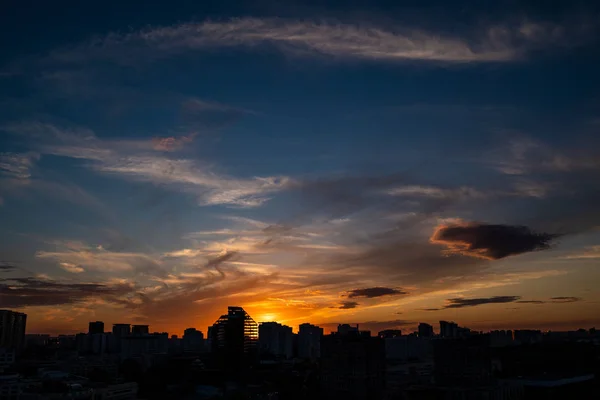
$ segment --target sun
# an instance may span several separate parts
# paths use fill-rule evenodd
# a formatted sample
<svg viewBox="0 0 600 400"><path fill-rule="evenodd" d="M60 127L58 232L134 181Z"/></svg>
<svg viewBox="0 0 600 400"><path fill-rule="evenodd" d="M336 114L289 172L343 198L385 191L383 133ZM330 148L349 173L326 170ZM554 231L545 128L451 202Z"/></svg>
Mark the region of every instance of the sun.
<svg viewBox="0 0 600 400"><path fill-rule="evenodd" d="M258 319L259 322L262 322L275 321L277 317L277 315L272 313L267 313L265 314L261 314Z"/></svg>

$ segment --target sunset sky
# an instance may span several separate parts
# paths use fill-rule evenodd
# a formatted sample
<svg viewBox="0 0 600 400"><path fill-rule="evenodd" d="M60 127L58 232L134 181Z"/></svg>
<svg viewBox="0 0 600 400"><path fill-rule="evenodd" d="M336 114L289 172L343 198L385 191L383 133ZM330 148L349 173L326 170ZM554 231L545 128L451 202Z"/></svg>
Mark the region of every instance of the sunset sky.
<svg viewBox="0 0 600 400"><path fill-rule="evenodd" d="M419 322L455 321L473 329L517 328L566 329L600 326L600 3L573 0L539 8L519 2L427 1L193 1L147 2L9 1L0 4L0 184L0 307L28 313L28 333L72 333L86 331L88 322L151 324L150 330L180 334L189 326L205 331L230 305L243 306L256 321L275 320L294 327L307 321L331 330L339 323L356 323L375 332L389 327L412 331Z"/></svg>

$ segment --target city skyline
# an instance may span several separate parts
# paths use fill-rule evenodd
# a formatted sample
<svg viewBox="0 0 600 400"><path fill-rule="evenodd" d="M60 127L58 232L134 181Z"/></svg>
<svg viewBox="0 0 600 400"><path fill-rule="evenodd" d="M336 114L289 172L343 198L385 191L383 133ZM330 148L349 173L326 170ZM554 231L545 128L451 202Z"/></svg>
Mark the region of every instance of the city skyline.
<svg viewBox="0 0 600 400"><path fill-rule="evenodd" d="M33 8L12 2L0 16L7 33L1 38L0 73L0 299L0 308L27 313L27 333L74 334L91 321L152 325L153 330L181 335L187 327L206 331L228 305L240 304L257 322L276 321L294 328L307 321L331 332L340 323L356 324L374 332L390 329L417 331L419 322L456 321L474 330L513 329L567 330L600 326L600 221L598 217L600 165L599 78L595 67L600 63L600 6L586 1L532 6L504 0L491 4L427 2L416 8L408 2L364 2L318 5L300 0L286 5L268 1L221 4L125 4L109 0L97 9L85 4L39 4Z"/></svg>

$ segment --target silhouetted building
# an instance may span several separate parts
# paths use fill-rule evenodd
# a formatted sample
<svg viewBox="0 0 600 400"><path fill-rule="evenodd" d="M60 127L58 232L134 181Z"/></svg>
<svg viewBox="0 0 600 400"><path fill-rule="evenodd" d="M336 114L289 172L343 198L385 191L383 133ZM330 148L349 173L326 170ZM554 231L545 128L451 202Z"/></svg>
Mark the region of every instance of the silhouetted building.
<svg viewBox="0 0 600 400"><path fill-rule="evenodd" d="M194 328L186 328L182 339L183 347L184 351L189 351L198 352L204 350L204 336L202 332Z"/></svg>
<svg viewBox="0 0 600 400"><path fill-rule="evenodd" d="M540 330L515 330L514 335L514 341L518 344L529 344L538 343L542 341L542 334Z"/></svg>
<svg viewBox="0 0 600 400"><path fill-rule="evenodd" d="M468 337L470 334L470 328L459 327L457 323L445 321L439 321L440 327L440 337L445 338L457 338Z"/></svg>
<svg viewBox="0 0 600 400"><path fill-rule="evenodd" d="M27 315L23 313L7 310L0 310L0 348L14 349L18 352L23 348L24 343Z"/></svg>
<svg viewBox="0 0 600 400"><path fill-rule="evenodd" d="M131 334L131 325L129 324L117 323L119 324L113 324L112 333L117 337L123 337L127 336Z"/></svg>
<svg viewBox="0 0 600 400"><path fill-rule="evenodd" d="M513 334L511 330L495 330L490 332L490 342L491 346L496 347L500 347L507 346L513 344Z"/></svg>
<svg viewBox="0 0 600 400"><path fill-rule="evenodd" d="M134 335L148 335L149 333L149 325L133 325L132 327L131 334Z"/></svg>
<svg viewBox="0 0 600 400"><path fill-rule="evenodd" d="M418 328L418 333L419 337L433 337L434 333L433 326L429 324L425 323L419 323Z"/></svg>
<svg viewBox="0 0 600 400"><path fill-rule="evenodd" d="M299 325L298 342L298 355L300 358L309 359L314 361L320 357L320 349L321 339L323 335L323 329L317 326L307 323Z"/></svg>
<svg viewBox="0 0 600 400"><path fill-rule="evenodd" d="M403 336L401 330L395 329L389 329L378 332L378 337L383 339L397 337Z"/></svg>
<svg viewBox="0 0 600 400"><path fill-rule="evenodd" d="M101 321L96 321L94 322L89 322L89 326L88 333L91 334L100 334L104 333L104 323Z"/></svg>
<svg viewBox="0 0 600 400"><path fill-rule="evenodd" d="M385 351L384 342L381 338L364 336L354 331L346 333L334 334L321 337L321 382L323 391L327 398L344 399L381 399L384 391L385 369Z"/></svg>
<svg viewBox="0 0 600 400"><path fill-rule="evenodd" d="M259 335L259 347L262 354L266 354L277 357L292 358L293 356L293 333L291 327L274 322L265 322L260 324L258 329Z"/></svg>
<svg viewBox="0 0 600 400"><path fill-rule="evenodd" d="M359 332L359 326L357 325L354 327L348 324L339 324L337 328L337 333L340 334L356 333Z"/></svg>
<svg viewBox="0 0 600 400"><path fill-rule="evenodd" d="M460 338L452 340L438 340L434 341L434 358L435 370L434 375L436 385L445 386L462 386L485 385L491 382L492 374L492 366L489 335L476 335L466 338Z"/></svg>
<svg viewBox="0 0 600 400"><path fill-rule="evenodd" d="M216 357L221 367L237 369L241 368L245 364L256 361L258 340L258 325L246 312L243 308L229 306L227 314L223 315L209 328L211 345L211 351Z"/></svg>
<svg viewBox="0 0 600 400"><path fill-rule="evenodd" d="M433 355L432 340L431 338L412 335L402 336L386 338L385 342L386 358L390 360L394 360L406 362L420 360L431 359Z"/></svg>

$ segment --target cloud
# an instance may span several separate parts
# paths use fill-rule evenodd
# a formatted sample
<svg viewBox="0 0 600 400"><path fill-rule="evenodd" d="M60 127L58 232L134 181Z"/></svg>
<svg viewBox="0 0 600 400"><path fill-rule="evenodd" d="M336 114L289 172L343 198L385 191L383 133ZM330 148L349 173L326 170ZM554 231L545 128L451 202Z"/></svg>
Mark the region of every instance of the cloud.
<svg viewBox="0 0 600 400"><path fill-rule="evenodd" d="M0 262L0 272L9 272L13 271L17 269L17 266L13 264L6 262Z"/></svg>
<svg viewBox="0 0 600 400"><path fill-rule="evenodd" d="M175 136L167 137L158 137L152 139L152 145L154 150L170 152L175 151L180 149L187 144L191 143L197 134L194 133L187 136L173 137Z"/></svg>
<svg viewBox="0 0 600 400"><path fill-rule="evenodd" d="M21 180L28 180L31 176L31 171L35 163L41 157L36 153L31 152L29 153L0 153L0 173L10 178Z"/></svg>
<svg viewBox="0 0 600 400"><path fill-rule="evenodd" d="M600 258L600 245L595 245L597 246L591 246L586 248L582 251L578 253L569 255L564 258L571 259L596 259Z"/></svg>
<svg viewBox="0 0 600 400"><path fill-rule="evenodd" d="M552 303L568 303L581 301L582 299L578 297L566 296L560 296L558 297L551 297L550 299Z"/></svg>
<svg viewBox="0 0 600 400"><path fill-rule="evenodd" d="M517 301L522 297L518 296L493 296L495 297L483 298L474 298L470 299L460 298L453 298L446 300L450 303L443 308L447 309L451 309L468 307L472 307L486 304L490 304L509 303Z"/></svg>
<svg viewBox="0 0 600 400"><path fill-rule="evenodd" d="M544 250L550 248L551 241L559 236L555 234L541 233L534 233L526 226L497 225L477 223L456 222L438 225L430 239L431 243L447 246L447 254L459 254L491 260L495 260L514 255L535 251Z"/></svg>
<svg viewBox="0 0 600 400"><path fill-rule="evenodd" d="M560 296L556 297L552 297L547 300L521 300L517 301L517 303L528 304L533 304L564 303L568 303L577 302L583 300L579 297L567 296Z"/></svg>
<svg viewBox="0 0 600 400"><path fill-rule="evenodd" d="M27 122L4 127L3 129L10 132L27 135L33 139L42 153L89 161L86 166L96 171L132 179L166 185L181 191L197 195L199 205L225 205L244 208L258 207L270 199L267 195L283 190L291 184L291 180L284 176L253 177L246 179L240 179L219 174L191 159L175 158L144 151L148 146L145 140L141 148L137 142L125 142L117 140L101 140L90 130L81 128L63 129L51 124L36 122Z"/></svg>
<svg viewBox="0 0 600 400"><path fill-rule="evenodd" d="M520 300L516 302L518 303L527 304L543 304L547 303L545 301L537 300Z"/></svg>
<svg viewBox="0 0 600 400"><path fill-rule="evenodd" d="M84 268L81 267L74 264L65 262L58 263L61 268L68 272L75 273L81 273L85 271Z"/></svg>
<svg viewBox="0 0 600 400"><path fill-rule="evenodd" d="M333 307L331 308L346 309L351 309L356 308L359 304L359 303L351 301L344 301L346 302L341 302L339 306Z"/></svg>
<svg viewBox="0 0 600 400"><path fill-rule="evenodd" d="M48 259L56 261L61 268L69 272L78 273L84 270L91 270L114 273L117 272L132 272L136 274L151 276L165 276L167 270L160 260L155 259L151 256L143 253L123 252L116 252L107 250L99 246L95 247L89 246L83 243L62 243L58 242L58 251L38 251L35 258L42 259Z"/></svg>
<svg viewBox="0 0 600 400"><path fill-rule="evenodd" d="M96 59L109 59L128 64L175 55L193 50L204 50L227 47L257 49L272 48L297 56L326 57L342 60L363 60L396 61L419 60L433 62L457 63L478 62L505 62L521 58L531 50L573 43L564 39L566 28L549 23L526 21L516 24L502 24L470 32L463 36L454 36L438 31L426 31L405 26L386 29L366 24L354 24L329 21L316 21L275 18L238 18L222 21L208 21L161 27L156 27L126 34L113 33L101 38L97 38L89 45L55 51L49 56L51 61L63 63L79 63Z"/></svg>
<svg viewBox="0 0 600 400"><path fill-rule="evenodd" d="M370 287L372 288L355 289L348 291L348 297L351 298L361 297L370 298L374 298L383 296L396 295L402 295L408 293L400 289L391 288L383 287Z"/></svg>
<svg viewBox="0 0 600 400"><path fill-rule="evenodd" d="M91 298L100 298L110 301L114 301L118 298L132 293L135 289L132 285L121 283L115 283L113 284L105 283L58 282L53 280L27 277L22 278L0 278L0 303L3 307L12 308L17 308L35 306L43 306L73 304Z"/></svg>

